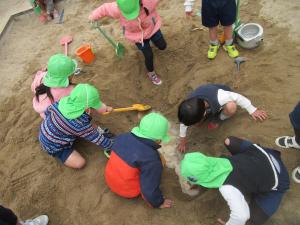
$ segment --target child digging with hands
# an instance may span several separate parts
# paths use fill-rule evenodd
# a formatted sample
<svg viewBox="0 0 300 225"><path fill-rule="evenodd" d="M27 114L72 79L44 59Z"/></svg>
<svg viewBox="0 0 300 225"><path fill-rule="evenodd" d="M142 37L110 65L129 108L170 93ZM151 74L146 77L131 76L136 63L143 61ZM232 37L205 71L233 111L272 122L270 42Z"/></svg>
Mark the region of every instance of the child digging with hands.
<svg viewBox="0 0 300 225"><path fill-rule="evenodd" d="M178 110L178 118L180 122L180 133L179 131L180 139L179 145L178 147L180 152L185 152L187 143L186 135L188 126L196 124L200 125L206 120L211 120L207 128L212 129L218 128L220 122L229 118L235 114L237 110L237 105L247 110L248 112L254 120L259 120L264 121L267 117L267 112L258 109L252 105L250 100L245 97L244 96L234 92L227 86L219 84L208 84L200 86L189 95L187 99L180 103Z"/></svg>
<svg viewBox="0 0 300 225"><path fill-rule="evenodd" d="M141 119L139 126L135 127L129 132L118 136L114 139L114 143L112 147L111 155L105 169L105 176L106 182L110 189L116 194L125 198L134 198L141 195L146 202L153 208L170 208L172 204L172 200L165 199L160 189L161 176L163 167L159 153L157 149L161 147L160 142L168 142L170 138L167 133L169 129L168 120L163 116L157 113L150 113Z"/></svg>
<svg viewBox="0 0 300 225"><path fill-rule="evenodd" d="M112 145L112 140L106 137L96 128L92 126L90 114L92 108L96 110L102 109L105 111L112 111L111 107L107 107L100 101L99 94L96 88L88 84L78 84L72 91L70 95L63 98L58 102L48 107L45 113L45 118L40 127L39 138L42 148L45 151L50 155L60 160L65 166L78 169L82 168L86 163L84 158L74 149L73 144L76 139L80 137L89 141L105 149L110 149Z"/></svg>

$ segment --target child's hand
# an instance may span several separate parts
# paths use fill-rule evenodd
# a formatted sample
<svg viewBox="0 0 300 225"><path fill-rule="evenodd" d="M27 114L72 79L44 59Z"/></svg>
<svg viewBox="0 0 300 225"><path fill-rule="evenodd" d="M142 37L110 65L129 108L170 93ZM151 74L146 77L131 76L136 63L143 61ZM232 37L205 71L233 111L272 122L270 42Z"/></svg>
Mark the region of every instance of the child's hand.
<svg viewBox="0 0 300 225"><path fill-rule="evenodd" d="M256 122L258 118L260 120L262 121L266 119L267 119L268 116L266 112L262 110L257 109L256 111L251 114L252 117Z"/></svg>
<svg viewBox="0 0 300 225"><path fill-rule="evenodd" d="M113 110L113 108L109 106L106 106L106 112L112 112Z"/></svg>
<svg viewBox="0 0 300 225"><path fill-rule="evenodd" d="M172 205L172 201L169 199L165 199L163 203L159 208L163 209L164 208L170 208Z"/></svg>
<svg viewBox="0 0 300 225"><path fill-rule="evenodd" d="M186 150L187 141L186 137L180 137L180 140L178 146L178 150L182 153L184 153Z"/></svg>
<svg viewBox="0 0 300 225"><path fill-rule="evenodd" d="M41 71L46 72L47 70L47 66L44 66L41 70Z"/></svg>
<svg viewBox="0 0 300 225"><path fill-rule="evenodd" d="M220 218L218 218L217 221L219 224L225 225L227 223L225 222Z"/></svg>
<svg viewBox="0 0 300 225"><path fill-rule="evenodd" d="M96 20L92 14L90 15L89 16L89 21L91 22L95 22L97 19Z"/></svg>

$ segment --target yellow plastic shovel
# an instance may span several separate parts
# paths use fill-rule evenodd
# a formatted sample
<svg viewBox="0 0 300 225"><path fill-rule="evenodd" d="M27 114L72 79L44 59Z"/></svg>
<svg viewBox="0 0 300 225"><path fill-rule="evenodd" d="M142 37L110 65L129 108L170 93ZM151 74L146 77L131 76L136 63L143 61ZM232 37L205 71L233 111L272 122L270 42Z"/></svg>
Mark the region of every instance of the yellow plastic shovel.
<svg viewBox="0 0 300 225"><path fill-rule="evenodd" d="M135 111L146 111L152 108L151 107L150 105L138 104L133 104L132 106L128 107L120 108L116 108L111 111L114 112L120 112ZM107 113L103 113L103 115L106 115L111 113L109 112L105 112Z"/></svg>

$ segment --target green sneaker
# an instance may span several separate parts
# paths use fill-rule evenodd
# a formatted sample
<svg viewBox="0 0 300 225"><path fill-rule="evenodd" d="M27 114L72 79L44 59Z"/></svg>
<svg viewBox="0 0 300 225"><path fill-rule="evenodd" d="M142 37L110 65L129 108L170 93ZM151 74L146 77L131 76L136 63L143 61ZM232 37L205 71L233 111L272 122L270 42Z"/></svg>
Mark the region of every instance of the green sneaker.
<svg viewBox="0 0 300 225"><path fill-rule="evenodd" d="M111 150L105 149L104 151L104 155L109 159L110 158Z"/></svg>
<svg viewBox="0 0 300 225"><path fill-rule="evenodd" d="M233 44L231 45L223 45L224 50L227 52L230 57L235 58L239 56L239 53L235 46Z"/></svg>
<svg viewBox="0 0 300 225"><path fill-rule="evenodd" d="M221 45L209 45L208 54L208 56L207 54L208 59L214 59L216 57L218 50L220 46Z"/></svg>

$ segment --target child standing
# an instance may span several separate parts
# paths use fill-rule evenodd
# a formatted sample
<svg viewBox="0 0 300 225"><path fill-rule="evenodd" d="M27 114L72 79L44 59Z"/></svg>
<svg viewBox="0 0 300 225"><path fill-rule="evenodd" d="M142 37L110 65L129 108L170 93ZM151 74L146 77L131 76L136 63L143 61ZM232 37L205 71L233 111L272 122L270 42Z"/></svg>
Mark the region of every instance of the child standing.
<svg viewBox="0 0 300 225"><path fill-rule="evenodd" d="M180 122L180 142L178 147L181 152L185 152L187 142L186 135L187 127L198 123L199 125L208 119L212 121L209 123L208 128L213 129L218 127L219 122L228 119L236 113L238 104L242 108L246 109L251 116L255 120L263 120L267 118L267 112L258 109L252 105L250 100L243 96L239 94L234 92L227 86L219 84L209 84L205 85L201 85L189 95L187 99L180 103L178 110L178 118Z"/></svg>
<svg viewBox="0 0 300 225"><path fill-rule="evenodd" d="M51 20L58 17L58 11L55 9L54 4L54 0L31 0L31 1L33 5L34 6L38 5L40 7L41 11L40 21L42 22L46 22L46 20L50 21Z"/></svg>
<svg viewBox="0 0 300 225"><path fill-rule="evenodd" d="M294 131L294 136L284 136L278 137L275 141L276 145L283 148L291 148L300 149L300 102L298 102L298 103L294 109L289 115L290 121L293 127ZM292 175L293 180L297 183L300 183L300 165L293 170Z"/></svg>
<svg viewBox="0 0 300 225"><path fill-rule="evenodd" d="M115 138L110 157L105 169L105 176L107 184L114 193L126 198L134 198L140 195L154 208L167 208L171 207L171 200L165 199L159 187L160 186L162 170L162 163L157 149L162 146L158 145L162 142L168 142L170 138L167 134L169 128L167 119L158 113L150 113L142 118L138 127L133 128L131 132L120 135Z"/></svg>
<svg viewBox="0 0 300 225"><path fill-rule="evenodd" d="M202 24L209 29L209 46L208 53L207 57L210 59L214 59L216 57L220 44L218 40L217 31L219 23L224 27L224 31L225 43L223 46L224 50L228 53L229 56L233 58L238 57L239 53L233 43L233 32L232 25L234 24L236 17L236 4L235 0L202 0L202 8L201 12L202 16ZM194 4L195 0L185 0L184 7L185 5L185 11L187 16L192 16L192 8Z"/></svg>
<svg viewBox="0 0 300 225"><path fill-rule="evenodd" d="M152 49L150 45L150 40L158 49L162 50L166 49L167 45L162 33L160 30L161 24L161 18L156 10L159 0L118 0L115 2L109 3L105 3L91 13L89 17L90 21L95 21L100 19L106 16L114 18L119 20L123 30L123 33L129 42L135 43L135 44L139 50L141 50L144 56L145 60L145 65L148 71L148 76L152 83L159 86L162 82L160 78L157 74L154 68L153 61L153 54Z"/></svg>
<svg viewBox="0 0 300 225"><path fill-rule="evenodd" d="M199 152L187 153L181 163L181 174L191 185L199 185L208 188L218 188L221 194L227 203L230 209L230 217L226 223L222 219L218 219L219 223L225 225L245 225L249 218L252 223L250 224L260 225L264 224L277 210L285 193L289 188L289 178L287 170L281 159L280 152L246 141L236 137L230 137L225 140L225 145L232 155L226 158L208 157ZM246 197L250 197L250 204L247 203Z"/></svg>
<svg viewBox="0 0 300 225"><path fill-rule="evenodd" d="M112 144L112 140L106 137L97 129L92 126L91 119L89 114L91 109L99 110L103 107L107 107L100 101L99 94L96 88L87 84L78 84L72 91L70 95L63 98L57 103L55 103L48 107L45 113L45 119L40 126L39 139L43 150L47 152L48 154L61 160L66 166L79 169L85 165L85 160L73 147L74 141L79 137L83 138L105 149L110 149ZM111 111L111 108L107 109Z"/></svg>

